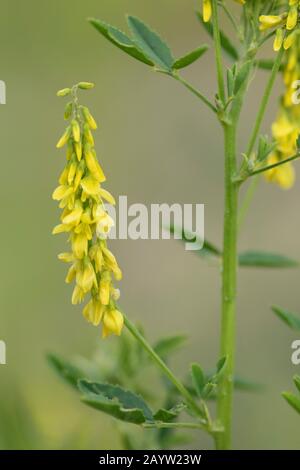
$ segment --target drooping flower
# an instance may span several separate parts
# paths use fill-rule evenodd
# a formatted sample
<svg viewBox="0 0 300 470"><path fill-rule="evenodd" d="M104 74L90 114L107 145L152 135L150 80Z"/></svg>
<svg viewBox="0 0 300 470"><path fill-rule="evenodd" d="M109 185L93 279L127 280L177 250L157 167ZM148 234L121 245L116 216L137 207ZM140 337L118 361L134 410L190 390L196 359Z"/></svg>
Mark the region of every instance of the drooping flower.
<svg viewBox="0 0 300 470"><path fill-rule="evenodd" d="M202 11L203 17L203 21L206 22L210 21L212 14L212 0L203 0L203 6ZM241 5L245 4L246 0L233 0L237 3L241 4Z"/></svg>
<svg viewBox="0 0 300 470"><path fill-rule="evenodd" d="M113 277L117 280L122 279L122 273L114 256L107 247L107 237L114 223L105 208L104 201L115 205L114 197L101 186L106 178L96 155L92 130L97 129L97 124L87 107L78 106L77 89L88 89L94 87L90 83L82 82L70 88L66 88L57 92L58 97L72 95L72 101L67 104L65 111L65 117L70 123L57 144L58 149L67 146L66 165L59 178L59 185L54 191L52 197L59 202L59 207L63 210L61 216L61 223L54 228L53 234L68 232L72 252L62 253L57 257L64 262L71 263L66 279L67 284L75 281L75 286L72 296L72 304L82 303L86 297L91 297L83 309L83 316L95 326L103 323L102 336L106 337L111 334L120 335L123 327L123 315L117 308L115 303L119 296L119 290L113 287Z"/></svg>

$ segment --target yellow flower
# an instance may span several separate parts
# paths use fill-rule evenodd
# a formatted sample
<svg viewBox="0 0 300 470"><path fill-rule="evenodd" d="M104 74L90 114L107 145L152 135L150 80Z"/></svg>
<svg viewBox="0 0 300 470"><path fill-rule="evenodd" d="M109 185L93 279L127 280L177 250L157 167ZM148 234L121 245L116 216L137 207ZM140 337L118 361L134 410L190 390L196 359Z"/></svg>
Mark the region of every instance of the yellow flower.
<svg viewBox="0 0 300 470"><path fill-rule="evenodd" d="M297 27L299 18L299 14L300 0L289 0L288 6L288 10L278 15L262 15L259 17L260 25L260 30L263 31L270 29L277 28L273 46L274 50L277 51L282 47L282 43L286 50L290 48L296 39L298 32L295 28ZM283 30L285 29L287 33L285 37Z"/></svg>
<svg viewBox="0 0 300 470"><path fill-rule="evenodd" d="M111 310L107 310L104 315L103 320L103 327L102 334L103 338L107 337L108 335L113 334L120 336L123 326L124 322L124 318L122 314L122 313L115 309Z"/></svg>
<svg viewBox="0 0 300 470"><path fill-rule="evenodd" d="M72 296L72 304L82 303L85 297L89 294L90 298L83 310L84 317L95 326L103 322L103 337L113 334L120 335L123 325L123 316L116 308L115 302L119 297L119 290L114 287L112 281L112 273L116 280L120 280L122 275L114 255L107 249L106 238L114 222L105 209L104 200L115 205L115 198L106 190L101 185L106 179L101 166L98 161L94 147L94 139L91 131L98 127L88 108L78 105L76 94L79 88L88 89L92 87L88 82L81 82L68 91L61 91L58 96L72 95L73 101L67 104L65 112L65 120L72 119L70 124L57 144L58 148L67 145L66 159L67 163L59 178L59 185L52 194L53 199L59 201L59 207L63 210L61 216L61 223L52 230L54 234L69 232L72 251L60 254L58 259L71 264L66 277L67 284L76 281Z"/></svg>
<svg viewBox="0 0 300 470"><path fill-rule="evenodd" d="M203 0L203 20L204 22L208 22L211 18L212 14L212 0ZM240 4L243 5L245 4L246 0L235 0L235 2Z"/></svg>

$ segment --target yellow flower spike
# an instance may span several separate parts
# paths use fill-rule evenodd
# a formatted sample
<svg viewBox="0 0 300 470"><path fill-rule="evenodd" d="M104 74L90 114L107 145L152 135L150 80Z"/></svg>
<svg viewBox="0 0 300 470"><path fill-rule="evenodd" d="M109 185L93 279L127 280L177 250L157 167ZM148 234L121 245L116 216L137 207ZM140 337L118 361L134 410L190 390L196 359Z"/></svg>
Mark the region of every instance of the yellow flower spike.
<svg viewBox="0 0 300 470"><path fill-rule="evenodd" d="M112 309L114 310L107 310L104 315L103 318L103 326L102 337L105 338L110 334L114 334L120 337L124 323L124 318L121 312L120 312L116 309Z"/></svg>
<svg viewBox="0 0 300 470"><path fill-rule="evenodd" d="M123 316L116 310L114 303L119 296L119 290L114 287L112 281L112 274L118 281L123 276L114 256L106 245L106 239L113 222L106 210L103 200L115 205L114 197L105 189L99 185L105 181L105 175L98 161L94 146L94 139L90 129L97 129L97 124L87 108L78 105L77 93L79 88L88 89L93 86L87 82L81 82L71 89L72 100L65 109L65 119L71 121L59 143L59 147L67 144L66 158L67 162L59 178L60 185L54 190L52 197L59 202L59 207L63 210L61 216L61 223L52 230L54 234L65 232L69 234L72 251L61 253L58 257L62 262L72 263L65 279L67 283L76 282L72 295L72 304L82 303L86 295L90 296L83 310L84 317L91 323L96 326L106 319L103 325L103 337L113 334L120 334L123 323Z"/></svg>
<svg viewBox="0 0 300 470"><path fill-rule="evenodd" d="M72 131L72 133L74 140L76 143L80 142L80 127L78 121L75 119L73 119L71 123Z"/></svg>
<svg viewBox="0 0 300 470"><path fill-rule="evenodd" d="M203 0L203 20L204 22L208 22L210 19L212 15L212 7L211 0Z"/></svg>
<svg viewBox="0 0 300 470"><path fill-rule="evenodd" d="M59 140L57 144L56 145L57 148L61 148L65 145L66 145L71 135L71 127L69 126L65 131L61 138Z"/></svg>

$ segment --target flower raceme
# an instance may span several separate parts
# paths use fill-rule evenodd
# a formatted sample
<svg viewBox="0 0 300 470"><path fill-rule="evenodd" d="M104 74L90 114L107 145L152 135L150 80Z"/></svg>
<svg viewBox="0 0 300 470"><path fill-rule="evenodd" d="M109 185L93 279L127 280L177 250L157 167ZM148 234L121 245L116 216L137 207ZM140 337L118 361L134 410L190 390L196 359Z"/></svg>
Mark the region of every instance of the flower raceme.
<svg viewBox="0 0 300 470"><path fill-rule="evenodd" d="M212 0L203 0L203 18L204 22L208 22L211 18L212 14ZM243 5L244 3L245 5L246 0L234 0L235 2Z"/></svg>
<svg viewBox="0 0 300 470"><path fill-rule="evenodd" d="M115 205L114 197L101 186L106 179L103 171L97 159L92 132L98 127L87 107L78 105L77 90L93 88L93 84L86 82L81 82L71 88L66 88L57 92L58 96L71 96L72 100L66 105L65 114L65 119L71 121L57 144L57 149L66 146L66 165L59 178L59 185L54 191L52 197L59 202L59 206L62 210L61 223L54 228L53 234L68 232L72 251L58 255L60 260L71 264L66 277L66 283L76 282L72 297L72 304L82 303L88 295L89 299L82 311L87 321L97 326L102 322L102 336L105 337L111 334L120 335L124 321L123 316L116 306L116 301L119 297L119 290L114 288L113 277L118 281L123 277L115 257L107 247L107 236L114 223L105 208L104 201Z"/></svg>
<svg viewBox="0 0 300 470"><path fill-rule="evenodd" d="M289 49L295 41L299 31L298 28L296 28L299 22L299 14L300 0L289 0L286 11L279 15L261 15L259 19L260 23L260 30L263 31L276 28L276 32L273 47L276 52L283 46L285 49Z"/></svg>
<svg viewBox="0 0 300 470"><path fill-rule="evenodd" d="M293 84L300 79L300 39L299 35L287 52L283 66L283 76L285 87L285 91L280 100L280 104L277 118L272 127L272 132L274 139L277 143L276 148L269 157L268 163L272 164L288 158L297 152L297 139L300 132L300 108L293 103L293 94L295 91ZM284 189L288 189L293 186L295 179L295 174L293 166L289 161L265 173L266 179L277 184Z"/></svg>

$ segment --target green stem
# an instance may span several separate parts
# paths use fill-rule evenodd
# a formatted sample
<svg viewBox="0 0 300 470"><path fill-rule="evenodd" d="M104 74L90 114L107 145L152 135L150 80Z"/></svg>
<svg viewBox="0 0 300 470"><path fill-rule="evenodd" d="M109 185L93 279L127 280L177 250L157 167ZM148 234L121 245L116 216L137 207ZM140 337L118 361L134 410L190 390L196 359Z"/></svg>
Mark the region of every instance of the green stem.
<svg viewBox="0 0 300 470"><path fill-rule="evenodd" d="M195 95L207 106L215 113L217 113L217 109L216 108L200 91L195 88L188 82L182 77L177 73L175 73L170 74L170 75L182 84L190 91Z"/></svg>
<svg viewBox="0 0 300 470"><path fill-rule="evenodd" d="M217 449L229 449L231 445L231 427L232 415L233 383L235 348L236 286L237 256L237 218L238 196L238 185L232 181L232 176L236 169L236 120L233 124L225 126L225 201L224 224L223 256L222 279L222 309L221 332L221 356L226 356L227 360L225 373L219 389L217 404L217 410L218 420L224 429L224 432L216 435L216 443Z"/></svg>
<svg viewBox="0 0 300 470"><path fill-rule="evenodd" d="M183 397L190 408L198 416L203 417L203 412L189 392L177 377L173 373L145 339L134 325L130 321L123 313L125 325L130 332L134 337L147 352L151 358L161 370L166 377L170 380ZM203 425L207 425L207 421L203 421Z"/></svg>
<svg viewBox="0 0 300 470"><path fill-rule="evenodd" d="M276 77L279 70L284 50L282 47L278 53L271 72L264 94L261 103L257 117L255 123L250 139L246 154L249 158L254 148L261 126L267 106Z"/></svg>
<svg viewBox="0 0 300 470"><path fill-rule="evenodd" d="M212 17L213 31L215 50L215 54L217 71L218 87L218 91L219 97L222 103L225 104L225 90L223 70L222 60L221 45L219 25L218 14L218 7L217 0L212 0Z"/></svg>

